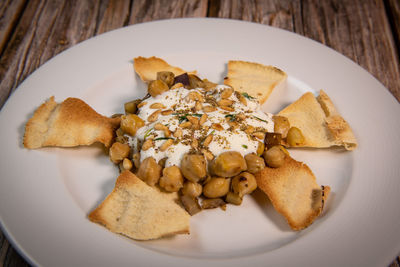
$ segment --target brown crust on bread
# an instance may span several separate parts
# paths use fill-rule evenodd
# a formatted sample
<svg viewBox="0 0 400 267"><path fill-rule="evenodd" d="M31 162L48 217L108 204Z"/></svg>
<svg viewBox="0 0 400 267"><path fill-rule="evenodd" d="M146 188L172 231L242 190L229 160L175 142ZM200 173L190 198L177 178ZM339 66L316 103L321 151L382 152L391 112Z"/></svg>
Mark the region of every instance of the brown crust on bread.
<svg viewBox="0 0 400 267"><path fill-rule="evenodd" d="M162 59L153 56L148 58L140 57L134 58L134 67L135 71L144 82L149 82L157 79L157 72L164 71L168 71L173 72L175 76L188 72L178 67L172 66ZM197 73L194 71L189 73Z"/></svg>
<svg viewBox="0 0 400 267"><path fill-rule="evenodd" d="M87 216L93 222L101 224L111 231L115 233L121 234L136 240L149 240L177 234L189 234L189 227L190 215L171 198L167 196L156 188L149 186L135 175L129 171L123 171L117 179L114 189L99 206Z"/></svg>
<svg viewBox="0 0 400 267"><path fill-rule="evenodd" d="M55 103L54 97L52 97L39 107L34 113L25 126L25 131L23 143L26 148L33 149L49 146L68 147L72 147L82 145L90 145L96 142L102 142L106 147L110 146L114 136L115 129L119 126L120 118L109 118L99 114L83 101L77 98L68 98L60 104Z"/></svg>
<svg viewBox="0 0 400 267"><path fill-rule="evenodd" d="M242 61L228 61L228 72L227 76L224 80L224 84L233 87L236 91L248 93L251 97L256 97L261 104L264 103L275 88L286 80L287 74L281 70L273 66L268 66L257 63Z"/></svg>
<svg viewBox="0 0 400 267"><path fill-rule="evenodd" d="M289 156L286 156L284 164L278 168L271 168L267 167L255 174L258 186L269 198L275 209L284 216L293 230L300 230L305 228L312 224L315 219L321 214L325 202L330 191L330 186L319 186L313 173L307 165L301 162L296 161Z"/></svg>
<svg viewBox="0 0 400 267"><path fill-rule="evenodd" d="M354 150L357 146L357 141L351 128L349 124L344 119L337 111L333 103L327 94L322 90L320 90L320 93L317 99L325 113L326 117L326 124L332 136L335 141L336 145L340 145L344 146L348 150Z"/></svg>
<svg viewBox="0 0 400 267"><path fill-rule="evenodd" d="M321 89L320 94L317 98L310 92L305 93L297 100L279 112L278 115L286 117L289 121L291 127L296 127L301 130L305 138L305 142L297 146L302 147L324 148L334 146L341 146L348 150L354 150L357 146L357 141L349 125L337 111L331 100L325 92Z"/></svg>

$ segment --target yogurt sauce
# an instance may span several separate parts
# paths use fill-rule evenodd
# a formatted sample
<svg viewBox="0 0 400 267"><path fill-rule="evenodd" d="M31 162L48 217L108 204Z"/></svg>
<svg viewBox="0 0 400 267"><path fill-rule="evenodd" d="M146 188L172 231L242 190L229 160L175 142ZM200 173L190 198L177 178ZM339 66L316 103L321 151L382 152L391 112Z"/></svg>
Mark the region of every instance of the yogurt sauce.
<svg viewBox="0 0 400 267"><path fill-rule="evenodd" d="M183 88L172 89L159 95L143 100L142 104L137 115L147 124L138 130L134 137L128 136L129 143L135 153L140 152L140 161L152 156L157 162L166 157L165 167L175 165L179 167L182 158L185 153L206 150L216 157L224 151L236 151L244 155L251 153L256 153L259 143L265 141L254 133L274 132L274 125L271 114L267 114L260 110L260 106L257 100L247 95L241 95L236 91L227 98L231 103L227 109L217 104L222 99L221 94L224 90L229 90L229 86L219 85L216 88L208 91L202 88L193 89L191 90ZM207 114L207 119L199 127L181 128L182 124L188 121L187 117L192 116L200 120L203 114ZM160 103L164 106L160 110L171 114L165 115L159 114L157 120L153 122L148 121L149 116L158 110L153 108L155 103ZM139 149L139 145L151 137L153 141L153 146L144 151ZM155 130L154 126L158 123L165 125L171 133L168 138L163 130ZM170 139L173 139L173 144L163 151L159 148ZM196 91L202 98L194 99L188 95ZM174 133L178 128L182 130L182 137L175 137ZM212 135L212 141L207 145L203 144L208 135ZM207 107L214 107L215 111L207 112Z"/></svg>

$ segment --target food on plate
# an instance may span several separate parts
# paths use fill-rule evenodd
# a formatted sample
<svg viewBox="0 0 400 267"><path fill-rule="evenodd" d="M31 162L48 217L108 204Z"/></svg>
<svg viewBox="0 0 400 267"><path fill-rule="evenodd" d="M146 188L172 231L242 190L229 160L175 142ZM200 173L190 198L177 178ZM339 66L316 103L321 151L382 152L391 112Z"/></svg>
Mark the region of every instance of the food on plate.
<svg viewBox="0 0 400 267"><path fill-rule="evenodd" d="M329 186L319 186L314 175L307 165L293 159L285 147L318 147L344 146L348 151L358 146L354 135L348 124L338 113L329 97L322 90L316 99L312 93L308 93L275 115L263 112L260 107L274 89L284 85L287 75L277 68L244 61L228 61L228 75L222 86L170 65L161 58L134 58L134 70L148 86L147 96L124 103L125 113L108 118L97 113L83 101L75 98L69 98L60 104L55 103L53 96L37 109L26 125L24 144L26 148L38 148L44 146L70 146L89 145L95 142L101 142L107 147L111 161L118 166L121 172L112 191L101 204L89 214L89 219L104 226L113 232L138 240L154 239L169 235L189 232L189 218L205 209L220 208L225 210L228 204L241 205L245 195L249 195L258 187L269 197L275 209L285 217L293 230L301 230L310 225L321 213L330 190Z"/></svg>
<svg viewBox="0 0 400 267"><path fill-rule="evenodd" d="M297 100L279 112L278 115L287 118L291 128L293 127L297 128L288 138L286 145L293 147L306 147L321 148L335 146L342 146L348 150L354 150L357 146L357 141L349 125L338 112L334 106L331 100L325 92L321 89L319 96L315 97L313 93L309 92L305 93Z"/></svg>
<svg viewBox="0 0 400 267"><path fill-rule="evenodd" d="M272 66L268 66L257 63L242 61L228 61L228 71L227 76L224 80L224 84L229 86L242 93L247 93L248 95L256 97L258 101L262 104L266 101L274 89L279 90L279 87L284 86L288 74L277 68Z"/></svg>
<svg viewBox="0 0 400 267"><path fill-rule="evenodd" d="M330 186L319 186L313 173L306 164L296 161L286 154L284 164L276 168L267 167L255 174L258 187L265 192L276 210L284 216L293 230L300 230L305 228L311 224L322 212L325 202L328 197L330 190Z"/></svg>
<svg viewBox="0 0 400 267"><path fill-rule="evenodd" d="M176 76L188 72L180 68L172 66L162 59L154 56L148 58L142 57L138 57L134 59L134 67L137 74L138 74L142 81L147 82L153 81L157 80L157 73L162 72L172 72ZM191 72L194 73L196 72Z"/></svg>
<svg viewBox="0 0 400 267"><path fill-rule="evenodd" d="M70 147L85 145L90 145L96 142L102 142L106 147L110 146L115 135L115 129L119 127L120 122L120 118L109 118L99 114L83 101L77 98L68 98L58 105L52 96L36 110L25 126L25 131L23 143L26 148L33 149L49 146Z"/></svg>
<svg viewBox="0 0 400 267"><path fill-rule="evenodd" d="M135 175L129 171L123 171L117 179L114 189L98 207L89 214L89 219L93 222L103 225L111 231L115 233L121 234L136 240L148 240L176 234L189 234L190 228L189 224L191 216L172 199L144 182Z"/></svg>
<svg viewBox="0 0 400 267"><path fill-rule="evenodd" d="M122 126L117 132L117 141L132 148L132 155L136 156L137 166L136 175L150 186L158 186L163 190L169 192L180 192L181 199L184 207L192 215L199 211L199 207L206 208L224 207L229 192L229 200L238 204L233 198L233 192L239 198L254 191L257 187L253 174L265 167L264 160L261 156L264 150L264 140L266 132L272 132L274 128L271 114L267 114L261 111L258 101L247 94L243 94L226 85L217 85L203 80L192 74L183 74L176 76L170 72L161 71L155 76L160 79L148 82L148 95L140 101L131 101L127 103L135 103L134 114L127 114L121 117L121 125L132 125L125 130ZM247 190L240 190L235 187L235 182L240 179L239 186L246 186ZM165 77L174 82L168 83L161 83ZM127 124L128 117L133 122ZM133 156L130 160L134 161Z"/></svg>

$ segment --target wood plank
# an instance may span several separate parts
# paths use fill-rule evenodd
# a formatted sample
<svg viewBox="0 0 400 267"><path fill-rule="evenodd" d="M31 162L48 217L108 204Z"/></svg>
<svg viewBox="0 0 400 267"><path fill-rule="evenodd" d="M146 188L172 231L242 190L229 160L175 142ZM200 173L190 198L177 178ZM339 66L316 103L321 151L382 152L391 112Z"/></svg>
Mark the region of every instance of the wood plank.
<svg viewBox="0 0 400 267"><path fill-rule="evenodd" d="M101 17L99 16L100 21L98 23L98 27L95 34L99 34L115 29L120 28L126 25L129 20L130 14L130 2L128 1L110 0L107 4L104 13ZM113 15L118 13L118 16Z"/></svg>
<svg viewBox="0 0 400 267"><path fill-rule="evenodd" d="M191 17L205 17L207 13L208 0L178 0L171 4L171 2L167 0L145 1L147 0L134 0L131 11L131 15L129 20L129 24L133 24L150 21L157 20L174 18Z"/></svg>
<svg viewBox="0 0 400 267"><path fill-rule="evenodd" d="M1 54L7 42L10 38L12 32L26 4L26 0L6 0L4 1L0 1L0 54Z"/></svg>
<svg viewBox="0 0 400 267"><path fill-rule="evenodd" d="M384 1L386 9L386 12L388 16L389 22L391 26L391 30L394 37L395 42L397 49L397 55L400 60L400 1L398 0L386 0Z"/></svg>
<svg viewBox="0 0 400 267"><path fill-rule="evenodd" d="M30 23L36 21L40 13L39 10L43 8L43 4L39 2L29 2L27 7L24 12L24 13L15 30L12 37L0 59L0 108L8 97L12 89L15 88L18 83L18 77L21 76L24 66L25 57L31 41L33 33L29 28Z"/></svg>
<svg viewBox="0 0 400 267"><path fill-rule="evenodd" d="M16 251L7 240L2 232L0 230L0 266L15 267L25 267L30 265L16 252Z"/></svg>
<svg viewBox="0 0 400 267"><path fill-rule="evenodd" d="M51 1L30 1L27 6L9 42L0 59L0 109L13 90L31 73L41 65L60 52L73 45L94 35L96 27L99 6L96 1L91 2L87 1L49 0Z"/></svg>
<svg viewBox="0 0 400 267"><path fill-rule="evenodd" d="M280 28L291 31L295 31L302 34L301 15L301 2L298 0L294 1L288 0L278 1L280 0L262 1L252 1L234 0L236 1L220 0L219 10L216 16L223 18L229 18L248 21L255 22Z"/></svg>

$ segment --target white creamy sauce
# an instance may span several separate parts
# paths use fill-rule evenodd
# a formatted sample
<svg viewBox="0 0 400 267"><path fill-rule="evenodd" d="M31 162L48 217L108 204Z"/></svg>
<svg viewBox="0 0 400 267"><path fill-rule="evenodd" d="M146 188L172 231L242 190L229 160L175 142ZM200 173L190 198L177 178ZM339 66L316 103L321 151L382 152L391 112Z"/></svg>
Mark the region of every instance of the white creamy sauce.
<svg viewBox="0 0 400 267"><path fill-rule="evenodd" d="M140 162L149 157L153 157L157 162L166 157L165 167L174 165L179 166L183 155L191 151L200 151L205 148L216 157L223 152L228 151L236 151L244 155L256 152L258 147L259 143L264 141L253 136L245 131L250 126L254 127L255 131L262 132L273 132L274 126L272 118L272 114L266 114L260 110L260 106L257 100L250 97L246 99L246 105L240 102L234 92L228 99L234 101L230 106L234 111L228 111L221 108L215 104L222 99L221 92L230 87L219 85L214 89L209 91L199 88L190 90L183 88L172 89L160 95L143 100L144 104L141 106L137 115L146 122L145 126L139 129L134 137L129 137L129 143L132 148L134 153L140 152ZM191 115L199 119L204 113L208 116L207 120L197 129L189 128L190 129L182 128L178 124L188 121L185 117ZM202 104L203 108L206 106L214 106L216 111L206 113L203 110L193 111L196 103L196 101L189 99L189 93L197 91L205 100ZM169 141L162 130L154 130L155 123L160 123L168 127L171 133L169 139L173 139L174 143L164 151L159 150L163 143ZM163 104L161 111L172 110L172 113L168 115L159 114L157 120L149 123L148 119L157 109L149 107L154 103L159 103ZM153 138L153 146L145 151L138 149L138 142L142 144L149 138ZM205 138L211 134L213 135L213 139L207 147L203 145ZM179 128L182 130L183 138L177 138L172 134ZM194 149L191 145L195 138L198 143L198 147ZM214 129L212 124L218 124L223 127L220 129ZM237 127L233 129L231 125L233 122L237 122ZM214 99L214 101L209 101L206 99Z"/></svg>

